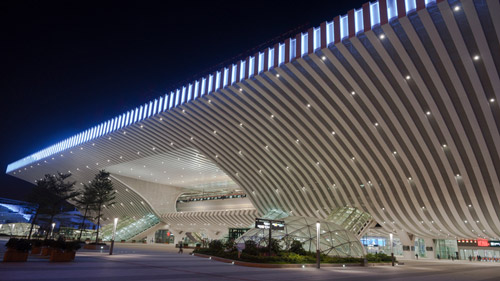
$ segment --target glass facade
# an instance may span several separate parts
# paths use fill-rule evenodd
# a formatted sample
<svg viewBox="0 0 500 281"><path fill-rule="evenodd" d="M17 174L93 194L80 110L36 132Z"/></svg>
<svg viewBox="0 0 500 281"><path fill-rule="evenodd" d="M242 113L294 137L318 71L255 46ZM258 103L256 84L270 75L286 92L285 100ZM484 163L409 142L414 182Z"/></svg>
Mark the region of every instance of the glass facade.
<svg viewBox="0 0 500 281"><path fill-rule="evenodd" d="M427 257L426 248L424 240L425 239L417 238L416 237L414 245L415 247L415 252L416 256L418 253L418 257L422 257L423 258Z"/></svg>
<svg viewBox="0 0 500 281"><path fill-rule="evenodd" d="M338 225L331 222L320 221L321 225L320 236L320 251L324 254L332 256L351 257L360 257L364 255L363 247L355 235ZM277 239L280 243L283 249L287 250L290 246L293 240L297 240L303 243L303 247L306 251L315 252L316 248L317 237L316 223L319 219L307 217L297 217L292 216L281 219L285 222L285 230L272 230L272 238ZM248 240L252 240L262 247L266 247L268 242L269 230L263 229L253 228L236 240L236 244L243 244Z"/></svg>
<svg viewBox="0 0 500 281"><path fill-rule="evenodd" d="M485 249L473 248L468 249L466 248L462 249L462 247L459 251L459 258L462 260L478 261L487 262L500 262L500 249L493 249L489 248Z"/></svg>
<svg viewBox="0 0 500 281"><path fill-rule="evenodd" d="M384 253L390 255L391 251L390 238L381 236L362 236L361 241L365 249L366 253L373 253L371 254L380 253ZM393 251L394 255L399 256L403 255L402 245L399 238L393 238Z"/></svg>
<svg viewBox="0 0 500 281"><path fill-rule="evenodd" d="M171 234L172 233L168 230L163 229L161 230L157 230L155 233L154 243L160 243L173 244L175 240L175 236Z"/></svg>
<svg viewBox="0 0 500 281"><path fill-rule="evenodd" d="M451 259L451 257L456 257L456 254L458 250L457 244L456 240L434 239L434 253L436 258L441 259Z"/></svg>

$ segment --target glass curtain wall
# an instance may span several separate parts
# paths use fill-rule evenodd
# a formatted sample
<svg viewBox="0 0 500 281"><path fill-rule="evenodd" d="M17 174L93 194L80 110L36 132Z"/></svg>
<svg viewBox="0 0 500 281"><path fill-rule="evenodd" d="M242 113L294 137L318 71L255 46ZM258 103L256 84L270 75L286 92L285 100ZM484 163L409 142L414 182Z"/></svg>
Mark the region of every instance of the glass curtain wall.
<svg viewBox="0 0 500 281"><path fill-rule="evenodd" d="M441 259L451 259L452 256L455 257L457 250L458 252L457 241L455 240L435 239L434 241L435 247L434 251L435 255L436 258Z"/></svg>
<svg viewBox="0 0 500 281"><path fill-rule="evenodd" d="M426 252L425 244L424 239L418 238L416 238L415 241L415 254L418 254L419 259L420 257L424 258L427 257Z"/></svg>

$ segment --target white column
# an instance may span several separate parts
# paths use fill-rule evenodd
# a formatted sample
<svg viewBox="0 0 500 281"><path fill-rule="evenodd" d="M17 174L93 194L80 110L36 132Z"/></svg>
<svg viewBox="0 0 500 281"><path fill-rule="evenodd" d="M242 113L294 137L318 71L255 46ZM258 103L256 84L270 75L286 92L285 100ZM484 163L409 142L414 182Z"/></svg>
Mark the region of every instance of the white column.
<svg viewBox="0 0 500 281"><path fill-rule="evenodd" d="M436 259L434 251L435 251L435 247L434 240L431 238L424 238L425 248L426 246L426 258L429 259ZM432 247L432 251L427 250L430 247Z"/></svg>
<svg viewBox="0 0 500 281"><path fill-rule="evenodd" d="M403 246L403 259L415 259L414 242L415 236L412 234L407 233L403 231L398 231L397 234ZM407 250L404 249L407 248Z"/></svg>

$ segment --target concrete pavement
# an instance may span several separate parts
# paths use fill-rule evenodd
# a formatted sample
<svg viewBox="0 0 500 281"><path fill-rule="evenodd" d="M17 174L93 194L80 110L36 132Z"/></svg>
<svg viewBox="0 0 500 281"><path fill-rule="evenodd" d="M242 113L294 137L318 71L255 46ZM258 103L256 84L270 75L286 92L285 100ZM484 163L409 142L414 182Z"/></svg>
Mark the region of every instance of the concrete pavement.
<svg viewBox="0 0 500 281"><path fill-rule="evenodd" d="M113 256L109 256L108 252L94 252L82 250L77 253L75 262L67 263L50 263L47 259L31 257L27 263L0 263L0 280L86 280L118 280L122 281L131 280L277 280L403 280L407 281L418 280L432 281L437 280L462 280L466 281L477 280L500 280L500 264L462 261L433 260L405 261L405 265L393 267L388 266L370 267L324 268L318 270L313 268L297 269L273 269L251 268L232 265L189 255L190 250L185 250L184 254L177 254L176 249L171 245L121 244L117 242ZM0 249L2 256L5 249Z"/></svg>

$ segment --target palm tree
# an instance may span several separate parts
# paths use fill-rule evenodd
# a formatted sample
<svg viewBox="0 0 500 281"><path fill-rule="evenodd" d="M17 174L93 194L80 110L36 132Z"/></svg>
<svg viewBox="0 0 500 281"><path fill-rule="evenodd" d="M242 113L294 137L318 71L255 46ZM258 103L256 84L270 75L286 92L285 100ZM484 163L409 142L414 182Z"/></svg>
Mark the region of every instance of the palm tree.
<svg viewBox="0 0 500 281"><path fill-rule="evenodd" d="M95 210L95 202L96 200L95 195L91 186L85 184L84 187L83 191L80 198L76 198L75 200L77 204L80 208L84 208L85 210L80 228L80 233L78 239L79 240L81 240L82 233L85 226L85 221L87 217L88 212L93 210L94 208Z"/></svg>
<svg viewBox="0 0 500 281"><path fill-rule="evenodd" d="M97 212L97 224L96 245L98 242L99 231L100 225L100 220L102 216L101 212L103 206L108 205L114 204L113 200L115 200L116 196L115 192L113 189L113 184L110 178L110 173L105 171L106 170L102 170L94 176L96 177L91 181L90 185L91 192L95 198L95 209Z"/></svg>

